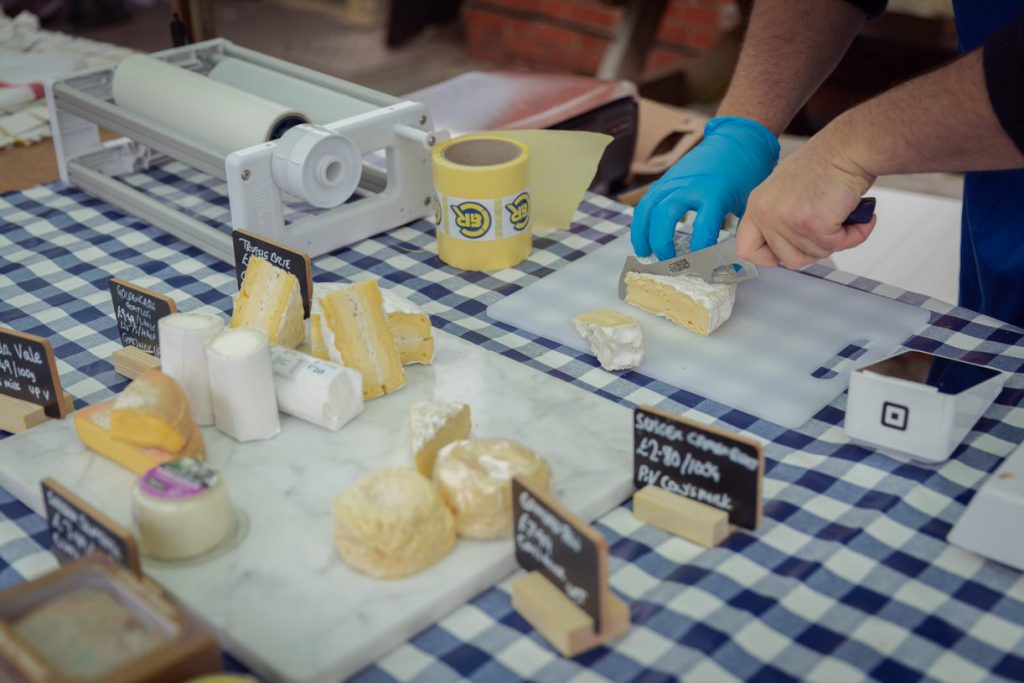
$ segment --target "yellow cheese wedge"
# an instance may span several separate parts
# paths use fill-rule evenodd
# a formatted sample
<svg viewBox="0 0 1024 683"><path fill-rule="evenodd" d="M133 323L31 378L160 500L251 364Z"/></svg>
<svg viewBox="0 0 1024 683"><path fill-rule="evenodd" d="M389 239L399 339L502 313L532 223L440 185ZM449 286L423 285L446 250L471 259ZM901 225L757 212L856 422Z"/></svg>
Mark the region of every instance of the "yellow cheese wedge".
<svg viewBox="0 0 1024 683"><path fill-rule="evenodd" d="M442 401L421 401L410 404L410 427L411 449L414 466L420 473L429 478L433 476L435 461L439 450L453 441L468 438L471 430L470 407L465 403Z"/></svg>
<svg viewBox="0 0 1024 683"><path fill-rule="evenodd" d="M405 375L393 337L384 315L381 293L375 280L366 280L341 287L319 298L321 336L330 361L358 370L362 374L364 399L368 400L397 390L405 385Z"/></svg>
<svg viewBox="0 0 1024 683"><path fill-rule="evenodd" d="M194 425L190 434L180 453L175 453L159 448L142 447L113 437L110 430L111 417L114 401L111 400L85 408L74 413L73 419L79 437L88 448L113 461L140 476L153 467L180 457L205 458L205 444L199 428Z"/></svg>
<svg viewBox="0 0 1024 683"><path fill-rule="evenodd" d="M183 389L175 380L158 370L151 369L138 376L114 401L110 416L110 431L114 438L140 446L159 448L174 453L179 453L192 434L195 426Z"/></svg>
<svg viewBox="0 0 1024 683"><path fill-rule="evenodd" d="M296 348L303 342L305 335L304 312L298 279L294 275L272 265L260 257L250 257L240 292L235 302L230 327L256 327L266 331L272 344Z"/></svg>
<svg viewBox="0 0 1024 683"><path fill-rule="evenodd" d="M410 301L388 290L383 290L383 306L388 324L393 334L402 364L407 365L416 363L429 364L433 361L434 349L431 321L424 311Z"/></svg>
<svg viewBox="0 0 1024 683"><path fill-rule="evenodd" d="M626 276L625 281L627 287L625 301L645 311L669 319L674 324L706 337L727 321L732 313L736 292L736 284L708 283L694 275L670 276L631 272Z"/></svg>
<svg viewBox="0 0 1024 683"><path fill-rule="evenodd" d="M411 302L387 290L381 290L384 313L403 366L414 364L429 364L433 361L434 351L434 342L430 318L424 311ZM310 354L323 360L331 360L323 338L321 327L321 309L318 303L320 297L347 286L343 283L319 283L314 286L314 303L311 309L310 320Z"/></svg>

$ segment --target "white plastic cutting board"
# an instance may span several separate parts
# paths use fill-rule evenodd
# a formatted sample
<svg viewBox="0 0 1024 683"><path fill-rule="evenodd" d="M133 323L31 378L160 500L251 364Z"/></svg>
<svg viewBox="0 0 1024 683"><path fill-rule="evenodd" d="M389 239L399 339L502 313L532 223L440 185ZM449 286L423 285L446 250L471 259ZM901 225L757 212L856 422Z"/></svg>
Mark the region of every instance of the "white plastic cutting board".
<svg viewBox="0 0 1024 683"><path fill-rule="evenodd" d="M509 574L515 567L513 541L458 541L453 552L425 572L400 580L375 580L354 572L341 561L333 545L331 508L334 498L366 471L409 464L408 403L433 397L470 403L475 436L511 436L550 460L557 497L575 513L592 520L622 502L632 491L632 441L631 410L443 332L435 332L437 350L434 365L408 367L407 385L396 393L368 402L365 412L335 434L284 415L281 433L271 440L239 444L211 427L203 429L209 460L222 472L233 502L246 518L244 537L205 557L182 563L143 561L143 571L169 589L215 631L224 647L256 671L262 681L338 683ZM82 446L68 417L0 441L0 485L41 513L40 480L50 475L121 524L131 526L130 496L135 476Z"/></svg>
<svg viewBox="0 0 1024 683"><path fill-rule="evenodd" d="M868 349L855 363L859 365L885 356L929 321L928 311L817 278L777 268L762 270L759 277L740 283L732 319L706 339L620 301L617 295L618 279L625 257L632 252L627 235L623 236L488 307L489 316L580 351L589 351L588 345L576 332L570 321L575 314L601 308L612 308L637 317L642 321L645 341L645 358L638 370L648 376L789 428L798 428L847 388L851 362L846 361L830 379L813 376L818 367L835 367L837 354L853 341Z"/></svg>

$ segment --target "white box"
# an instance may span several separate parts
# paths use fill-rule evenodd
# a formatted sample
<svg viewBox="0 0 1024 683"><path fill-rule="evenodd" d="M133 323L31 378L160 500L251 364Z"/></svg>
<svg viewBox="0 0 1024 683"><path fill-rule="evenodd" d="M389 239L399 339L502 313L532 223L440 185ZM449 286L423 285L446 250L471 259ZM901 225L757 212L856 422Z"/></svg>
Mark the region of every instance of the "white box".
<svg viewBox="0 0 1024 683"><path fill-rule="evenodd" d="M851 438L872 445L885 454L937 463L946 460L998 395L1009 374L990 368L917 351L907 351L851 372L845 427Z"/></svg>
<svg viewBox="0 0 1024 683"><path fill-rule="evenodd" d="M947 537L948 542L973 552L1024 571L1024 467L1024 445L1021 445L1005 459L996 472L992 474L971 500L965 511Z"/></svg>

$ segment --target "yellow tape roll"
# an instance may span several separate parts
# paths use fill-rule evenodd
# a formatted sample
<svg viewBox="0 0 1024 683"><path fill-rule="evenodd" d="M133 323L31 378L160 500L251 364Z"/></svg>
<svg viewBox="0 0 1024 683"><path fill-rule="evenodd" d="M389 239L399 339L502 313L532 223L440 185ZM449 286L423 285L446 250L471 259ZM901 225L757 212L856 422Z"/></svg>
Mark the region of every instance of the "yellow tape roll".
<svg viewBox="0 0 1024 683"><path fill-rule="evenodd" d="M435 193L435 211L439 256L446 263L454 267L472 271L496 270L514 266L529 256L532 249L529 173L529 149L521 143L497 136L476 136L466 139L454 139L438 147L433 154Z"/></svg>

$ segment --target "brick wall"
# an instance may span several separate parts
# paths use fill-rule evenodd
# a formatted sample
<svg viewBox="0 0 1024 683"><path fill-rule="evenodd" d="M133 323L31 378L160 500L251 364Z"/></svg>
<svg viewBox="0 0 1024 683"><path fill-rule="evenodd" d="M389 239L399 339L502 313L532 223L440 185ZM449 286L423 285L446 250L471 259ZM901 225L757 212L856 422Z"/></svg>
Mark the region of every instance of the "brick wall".
<svg viewBox="0 0 1024 683"><path fill-rule="evenodd" d="M467 0L464 15L467 45L471 56L511 67L528 67L542 70L594 74L620 20L622 10L597 0ZM657 72L679 64L711 46L723 31L732 27L740 19L735 0L669 0L655 44L649 52L646 68L647 73Z"/></svg>

